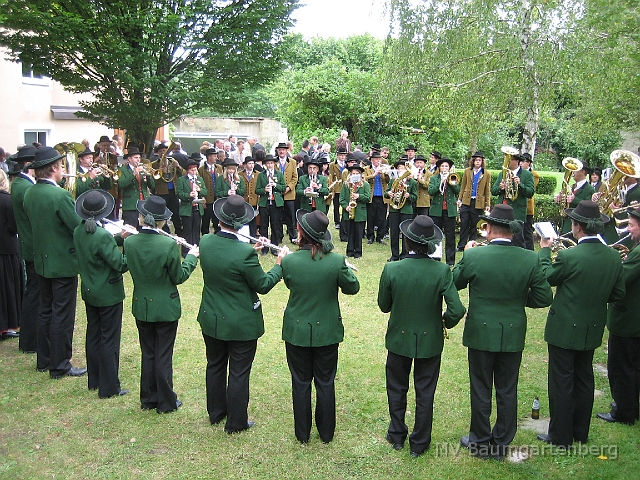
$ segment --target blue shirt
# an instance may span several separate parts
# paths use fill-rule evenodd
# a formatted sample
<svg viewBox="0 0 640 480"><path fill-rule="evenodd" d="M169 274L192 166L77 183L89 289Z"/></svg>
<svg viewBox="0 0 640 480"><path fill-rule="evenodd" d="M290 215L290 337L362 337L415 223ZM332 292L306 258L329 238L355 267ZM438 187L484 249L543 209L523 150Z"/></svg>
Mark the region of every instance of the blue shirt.
<svg viewBox="0 0 640 480"><path fill-rule="evenodd" d="M477 188L479 181L482 176L483 172L483 169L479 169L477 173L473 173L473 178L472 191L471 198L475 198L477 194Z"/></svg>
<svg viewBox="0 0 640 480"><path fill-rule="evenodd" d="M373 196L383 196L381 179L379 174L374 177L374 181Z"/></svg>

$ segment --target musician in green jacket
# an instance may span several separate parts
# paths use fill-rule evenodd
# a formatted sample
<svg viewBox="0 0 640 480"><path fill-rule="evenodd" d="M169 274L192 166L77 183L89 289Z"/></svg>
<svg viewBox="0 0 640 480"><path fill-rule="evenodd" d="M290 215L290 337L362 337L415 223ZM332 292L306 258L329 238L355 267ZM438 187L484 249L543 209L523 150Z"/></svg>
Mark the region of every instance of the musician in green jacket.
<svg viewBox="0 0 640 480"><path fill-rule="evenodd" d="M99 153L95 153L87 147L84 151L78 154L78 160L77 173L83 177L77 178L75 184L76 194L76 198L88 190L93 189L102 189L108 191L113 187L113 182L112 178L103 174L99 168L93 168L94 157L98 158Z"/></svg>
<svg viewBox="0 0 640 480"><path fill-rule="evenodd" d="M610 388L615 405L610 412L598 413L597 417L606 421L632 424L639 418L640 370L640 305L640 249L637 245L640 241L640 207L628 209L629 220L628 227L634 246L623 261L622 266L625 278L626 294L623 300L609 304L607 326L609 331L607 368Z"/></svg>
<svg viewBox="0 0 640 480"><path fill-rule="evenodd" d="M287 360L292 380L292 395L296 438L303 443L309 442L312 419L311 396L312 380L316 387L316 427L323 442L328 443L333 439L336 423L334 380L337 368L339 343L343 341L344 331L338 298L338 290L347 295L356 295L360 287L358 280L346 264L343 256L332 252L333 248L328 217L318 209L310 213L301 209L296 213L299 251L282 258L283 279L290 292L283 319L282 338L285 342ZM315 288L309 288L309 272L313 272Z"/></svg>
<svg viewBox="0 0 640 480"><path fill-rule="evenodd" d="M325 202L325 197L329 195L327 177L319 174L319 160L312 157L306 165L308 173L299 177L296 187L296 193L300 201L300 208L308 212L319 210L326 214L328 207Z"/></svg>
<svg viewBox="0 0 640 480"><path fill-rule="evenodd" d="M207 409L211 424L217 424L226 417L225 432L232 433L246 430L255 424L248 420L249 386L250 373L257 346L257 339L265 333L261 302L257 294L267 294L282 277L281 260L288 250L285 246L280 250L274 267L265 273L260 265L256 249L260 249L263 245L259 242L254 247L243 241L236 232L255 216L254 209L239 194L215 200L214 213L219 222L221 229L218 233L204 236L201 241L201 264L204 280L204 285L198 318L206 347L207 362L206 377Z"/></svg>
<svg viewBox="0 0 640 480"><path fill-rule="evenodd" d="M343 219L341 225L345 224L347 228L347 240L346 257L362 258L362 241L364 233L364 229L367 218L367 205L370 200L370 187L368 182L364 181L362 175L364 171L363 167L358 164L354 164L347 167L349 172L349 176L347 181L343 182L340 195L340 204L343 210Z"/></svg>
<svg viewBox="0 0 640 480"><path fill-rule="evenodd" d="M35 147L30 145L19 148L15 160L17 164L15 170L7 173L14 177L11 184L11 198L18 234L20 249L20 256L25 265L26 280L25 291L23 296L20 323L19 349L26 353L37 353L37 335L39 292L38 278L34 267L33 236L30 223L24 207L23 201L27 190L35 184L34 170L25 171L25 165L35 158Z"/></svg>
<svg viewBox="0 0 640 480"><path fill-rule="evenodd" d="M497 459L503 459L507 449L516 434L518 415L517 385L527 325L525 307L540 308L550 305L552 301L552 291L546 279L537 255L531 251L515 247L512 242L513 234L521 232L522 222L516 219L511 205L497 204L488 215L480 215L487 223L487 246L478 247L475 241L468 242L461 261L453 268L454 283L459 290L469 286L469 308L463 335L463 343L468 349L471 409L470 433L461 438L461 444L477 456L484 458L491 456ZM494 385L497 405L497 418L492 430L490 423L492 394ZM506 265L504 270L496 275L496 265Z"/></svg>
<svg viewBox="0 0 640 480"><path fill-rule="evenodd" d="M520 155L512 155L510 159L509 168L517 196L514 200L505 196L505 184L502 170L498 175L491 189L491 195L498 197L497 203L511 205L514 211L515 219L526 222L528 199L532 197L535 193L534 178L530 172L520 167L519 163L522 158ZM523 231L513 235L512 244L525 248L525 242Z"/></svg>
<svg viewBox="0 0 640 480"><path fill-rule="evenodd" d="M176 194L180 201L180 206L179 211L185 239L190 245L198 245L200 240L201 228L201 220L205 211L205 198L208 194L204 179L198 175L198 162L194 160L189 160L186 165L187 169L186 174L178 178L176 190ZM182 245L182 255L186 256L188 252L188 248Z"/></svg>
<svg viewBox="0 0 640 480"><path fill-rule="evenodd" d="M402 222L413 218L413 203L417 201L418 189L417 182L409 176L402 180L398 179L389 182L387 190L384 195L389 199L390 205L388 219L388 223L390 239L391 257L387 260L388 262L397 261L406 255L407 249L403 239L402 249L400 252L400 231L399 226ZM399 160L394 164L398 177L402 176L407 170L406 160ZM394 208L394 205L399 206L402 202L401 197L404 197L404 203L401 208ZM394 191L394 184L396 187Z"/></svg>
<svg viewBox="0 0 640 480"><path fill-rule="evenodd" d="M256 186L256 193L259 196L258 203L260 219L260 236L267 238L271 230L270 240L272 244L279 245L283 238L283 229L281 219L284 203L283 193L286 189L285 177L279 169L275 168L275 158L270 154L265 157L263 162L264 170L258 174ZM262 251L263 256L268 253L269 249L265 246ZM272 250L273 255L278 253Z"/></svg>
<svg viewBox="0 0 640 480"><path fill-rule="evenodd" d="M182 262L179 248L173 240L157 232L173 214L166 206L165 200L158 196L151 196L146 200L140 200L137 207L142 227L139 234L126 237L124 244L128 265L134 285L132 300L132 313L136 320L142 357L141 362L140 399L142 410L155 409L159 413L173 412L182 405L173 389L172 355L179 319L181 315L181 302L177 285L184 283L196 267L199 250L197 246L193 247Z"/></svg>
<svg viewBox="0 0 640 480"><path fill-rule="evenodd" d="M99 398L107 398L118 395L125 395L130 391L121 389L118 373L119 369L120 347L124 292L123 273L127 271L126 259L118 247L115 238L96 223L112 213L116 200L106 191L99 189L91 189L80 195L76 201L76 212L83 222L75 228L73 237L78 259L81 281L81 293L85 304L87 321L86 352L89 390L98 390Z"/></svg>
<svg viewBox="0 0 640 480"><path fill-rule="evenodd" d="M600 346L607 317L607 303L624 301L625 289L623 269L618 252L602 243L596 235L602 232L609 217L600 213L597 203L589 200L582 200L575 209L569 208L564 211L572 221L572 233L578 242L577 246L559 252L554 262L551 261L550 248L552 240L543 238L540 243L539 255L549 284L557 287L555 297L547 318L545 334L549 354L548 375L550 421L548 434L539 434L537 439L565 447L571 446L574 440L583 443L587 442L594 397L594 378L592 365L594 350Z"/></svg>
<svg viewBox="0 0 640 480"><path fill-rule="evenodd" d="M453 161L445 157L437 161L436 165L438 173L431 176L428 190L431 200L429 212L431 217L436 225L443 230L445 239L445 257L446 263L450 266L454 265L456 252L455 235L456 219L458 214L457 205L457 201L460 190L460 180L451 181L452 169L455 167Z"/></svg>
<svg viewBox="0 0 640 480"><path fill-rule="evenodd" d="M409 436L411 456L417 457L430 448L434 395L438 379L444 342L443 327L450 328L455 326L463 316L465 311L453 282L451 271L446 265L429 257L442 239L443 234L430 217L419 215L413 221L407 220L400 225L408 250L407 256L401 261L386 264L380 278L378 294L378 306L385 313L390 312L385 342L388 351L386 365L386 386L389 408L390 422L386 437L396 450L402 449L409 430L405 423L406 399L412 362L414 366L414 384L416 392L415 420L413 432ZM446 309L443 313L443 298L446 303Z"/></svg>
<svg viewBox="0 0 640 480"><path fill-rule="evenodd" d="M138 219L139 215L137 207L138 201L148 199L150 194L155 188L155 182L153 176L148 174L144 165L141 161L141 153L136 146L130 146L124 157L128 164L123 165L119 170L118 186L122 191L122 218L124 223L135 226L137 229L139 225Z"/></svg>
<svg viewBox="0 0 640 480"><path fill-rule="evenodd" d="M574 181L569 194L562 192L556 194L554 201L559 204L565 201L567 206L575 209L582 200L591 200L595 190L593 186L589 182L589 170L587 162L582 162L583 168L579 170L575 170L572 174ZM572 226L571 218L567 217L563 212L561 233L563 235L571 232ZM566 195L566 199L562 197Z"/></svg>
<svg viewBox="0 0 640 480"><path fill-rule="evenodd" d="M44 372L48 370L51 378L58 379L67 376L80 376L86 373L86 368L76 368L71 365L73 331L75 323L78 265L73 242L73 233L80 220L75 211L73 198L69 192L58 185L63 178L62 156L52 147L43 147L36 150L34 160L27 168L35 170L37 183L28 189L24 195L23 203L32 231L35 270L38 277L40 297L40 306L38 315L37 370Z"/></svg>

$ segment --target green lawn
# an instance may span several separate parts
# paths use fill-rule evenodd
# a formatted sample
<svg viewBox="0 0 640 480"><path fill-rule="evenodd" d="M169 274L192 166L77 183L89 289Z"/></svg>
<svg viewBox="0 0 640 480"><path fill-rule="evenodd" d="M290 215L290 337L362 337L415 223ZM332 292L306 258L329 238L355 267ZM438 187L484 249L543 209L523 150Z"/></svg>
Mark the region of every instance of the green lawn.
<svg viewBox="0 0 640 480"><path fill-rule="evenodd" d="M384 373L386 316L378 310L376 300L379 275L390 253L389 247L365 245L364 258L353 261L359 267L360 293L353 297L340 296L346 334L341 346L337 379L337 426L335 440L325 446L314 432L308 445L299 445L294 436L289 373L280 334L282 313L289 293L282 282L262 299L267 333L260 339L251 379L250 418L257 423L251 430L232 436L225 434L222 425L210 426L206 410L204 345L196 319L203 277L199 268L180 289L183 309L174 355L174 387L184 405L178 412L162 415L140 410L139 393L140 353L135 325L130 309L131 280L126 274L127 295L123 325L120 375L123 388L130 388L132 393L124 397L101 400L86 388L86 378L66 378L57 382L35 370L35 356L18 353L16 340L0 342L2 421L0 425L0 479L61 478L341 478L486 478L640 478L640 426L609 425L595 418L596 411L606 411L611 398L606 378L596 372L596 388L604 393L596 397L588 447L615 446L617 454L601 460L591 452L570 456L535 456L521 464L481 461L456 448L460 439L469 429L469 395L466 350L461 343L464 322L452 330L444 348L441 374L435 401L435 414L432 449L417 460L410 458L408 446L396 453L384 439L388 421ZM547 309L529 312L529 330L521 371L519 394L519 416L529 416L534 396L540 396L543 417L548 415L546 378L547 358L543 332ZM74 366L84 366L85 307L79 300L74 341ZM532 431L519 429L514 445L542 447ZM596 350L595 363L606 365L605 347ZM412 426L414 396L410 395L407 422ZM261 260L266 269L275 263L272 255ZM346 245L337 241L337 251L343 253ZM463 303L468 304L466 291L462 292Z"/></svg>

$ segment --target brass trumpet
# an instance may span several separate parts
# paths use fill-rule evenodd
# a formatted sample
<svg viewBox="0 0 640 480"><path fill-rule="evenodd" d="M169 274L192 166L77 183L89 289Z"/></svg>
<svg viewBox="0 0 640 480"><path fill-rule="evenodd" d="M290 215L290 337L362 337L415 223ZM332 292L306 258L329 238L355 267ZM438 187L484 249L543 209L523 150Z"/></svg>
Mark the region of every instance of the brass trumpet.
<svg viewBox="0 0 640 480"><path fill-rule="evenodd" d="M621 213L626 213L629 208L637 208L640 204L637 200L634 200L626 206L622 207L612 208L611 211L612 215L615 215Z"/></svg>
<svg viewBox="0 0 640 480"><path fill-rule="evenodd" d="M142 167L142 173L143 173L148 176L151 176L155 179L153 180L157 180L161 177L162 173L159 169L155 169L150 166L151 165L140 163L139 166Z"/></svg>
<svg viewBox="0 0 640 480"><path fill-rule="evenodd" d="M619 252L621 260L624 261L630 251L628 247L621 243L631 238L631 233L626 233L628 234L621 238L617 241L609 245L611 247L615 249ZM619 235L625 233L626 229L620 230L616 229Z"/></svg>

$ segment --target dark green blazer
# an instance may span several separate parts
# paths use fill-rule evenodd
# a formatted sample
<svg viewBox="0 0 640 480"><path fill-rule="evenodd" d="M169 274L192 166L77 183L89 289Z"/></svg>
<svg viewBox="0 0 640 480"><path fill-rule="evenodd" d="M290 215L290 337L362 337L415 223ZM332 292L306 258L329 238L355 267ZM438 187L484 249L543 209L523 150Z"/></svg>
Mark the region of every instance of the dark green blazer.
<svg viewBox="0 0 640 480"><path fill-rule="evenodd" d="M221 175L217 177L216 184L216 188L215 195L216 199L226 197L228 196L228 192L231 188L227 177ZM244 179L238 174L239 178L239 182L237 186L236 193L237 195L244 196L246 192L246 188Z"/></svg>
<svg viewBox="0 0 640 480"><path fill-rule="evenodd" d="M35 184L24 174L19 174L13 181L11 185L11 198L14 215L18 232L18 237L20 249L20 256L25 261L34 262L33 241L33 236L31 226L23 204L25 192Z"/></svg>
<svg viewBox="0 0 640 480"><path fill-rule="evenodd" d="M74 200L68 191L44 180L40 180L25 192L23 204L31 226L33 237L34 263L36 273L46 278L64 278L76 276L79 272L73 237L74 230L82 221L75 211Z"/></svg>
<svg viewBox="0 0 640 480"><path fill-rule="evenodd" d="M119 169L118 187L122 190L122 210L137 210L137 203L140 198L140 192L141 190L146 200L149 196L149 192L155 190L155 182L152 176L141 174L141 179L142 191L132 170L127 163Z"/></svg>
<svg viewBox="0 0 640 480"><path fill-rule="evenodd" d="M178 178L176 188L176 194L180 200L180 205L179 212L180 216L191 216L193 211L192 204L192 197L190 196L192 189L188 176L182 176ZM209 195L203 178L198 175L196 181L200 188L199 197L203 198ZM204 204L200 203L198 207L200 215L204 215Z"/></svg>
<svg viewBox="0 0 640 480"><path fill-rule="evenodd" d="M93 189L97 189L110 190L113 186L113 181L111 177L107 177L103 175L99 175L92 179L87 177L84 182L82 179L76 179L75 185L76 191L76 198L81 194L88 190ZM78 164L77 172L79 173L83 172Z"/></svg>
<svg viewBox="0 0 640 480"><path fill-rule="evenodd" d="M538 308L549 306L553 298L551 288L547 281L536 253L513 245L508 241L497 240L489 245L465 250L462 258L453 270L455 285L459 290L468 287L469 291L469 309L465 323L463 342L465 346L479 350L494 352L518 352L524 349L527 320L525 307Z"/></svg>
<svg viewBox="0 0 640 480"><path fill-rule="evenodd" d="M356 200L356 211L354 219L355 222L366 222L367 218L367 205L370 200L370 187L369 183L365 181L356 191L360 196ZM340 194L339 201L342 208L342 214L344 219L349 219L349 212L345 211L350 201L351 191L347 183L343 183Z"/></svg>
<svg viewBox="0 0 640 480"><path fill-rule="evenodd" d="M532 197L535 191L534 178L531 172L520 168L518 175L520 178L521 182L518 188L518 195L515 201L509 200L507 198L507 204L513 207L515 218L524 222L526 221L528 199ZM502 171L500 171L491 189L491 194L498 197L497 203L503 203L505 191L499 188L503 178Z"/></svg>
<svg viewBox="0 0 640 480"><path fill-rule="evenodd" d="M250 244L242 242L232 234L222 231L215 234L208 234L202 237L200 244L201 267L203 272L204 284L198 319L204 334L225 341L245 341L257 339L264 334L264 324L261 303L257 294L266 294L275 286L282 277L282 267L276 264L270 271L265 273L260 264L257 253Z"/></svg>
<svg viewBox="0 0 640 480"><path fill-rule="evenodd" d="M612 334L624 337L640 337L640 248L636 246L630 252L625 260L622 264L624 274L626 289L626 296L621 300L609 304L607 327Z"/></svg>
<svg viewBox="0 0 640 480"><path fill-rule="evenodd" d="M284 206L284 202L283 193L286 189L286 185L284 176L277 167L274 171L274 177L276 184L273 190L274 200L276 207ZM265 188L268 183L267 171L266 169L259 173L256 184L256 194L259 194L258 206L266 207L268 203L268 194L265 190Z"/></svg>
<svg viewBox="0 0 640 480"><path fill-rule="evenodd" d="M147 229L142 229L139 234L130 236L125 239L124 246L127 262L134 285L132 304L132 313L137 320L149 322L165 322L178 320L181 315L181 306L179 293L177 286L187 280L197 264L198 258L192 255L187 255L182 262L179 247L172 239Z"/></svg>
<svg viewBox="0 0 640 480"><path fill-rule="evenodd" d="M93 234L86 233L84 222L76 227L73 237L80 271L82 299L88 304L97 307L104 307L118 304L124 300L125 296L123 279L122 274L127 271L127 262L125 257L117 246L115 238L103 228L98 227Z"/></svg>
<svg viewBox="0 0 640 480"><path fill-rule="evenodd" d="M288 301L284 314L282 332L282 340L297 346L316 347L331 345L341 342L344 336L344 331L338 298L338 290L347 295L353 295L359 292L360 285L353 272L346 266L344 257L336 253L329 253L321 257L317 254L314 260L309 249L303 249L284 257L282 261L283 279L290 292Z"/></svg>
<svg viewBox="0 0 640 480"><path fill-rule="evenodd" d="M413 214L413 203L417 202L418 194L418 184L416 180L412 178L408 178L407 189L408 187L409 196L406 200L404 205L400 210L396 210L390 207L389 208L389 213ZM389 197L387 194L387 192L391 191L394 182L390 181L387 187L384 197L389 201Z"/></svg>
<svg viewBox="0 0 640 480"><path fill-rule="evenodd" d="M574 197L573 201L569 203L569 208L576 208L581 200L591 200L592 196L595 191L594 187L587 181L574 193ZM572 223L570 217L563 216L563 223L561 233L565 234L571 231ZM565 212L561 212L562 215Z"/></svg>
<svg viewBox="0 0 640 480"><path fill-rule="evenodd" d="M386 333L386 348L393 353L412 358L428 358L441 354L444 345L443 328L443 317L447 328L454 327L464 315L465 311L453 282L453 277L448 265L422 255L409 254L406 258L398 262L387 263L380 278L378 296L378 305L382 312L391 312ZM447 308L443 316L442 309L442 299L446 301Z"/></svg>
<svg viewBox="0 0 640 480"><path fill-rule="evenodd" d="M441 175L437 174L430 177L428 192L431 197L431 202L429 212L429 216L443 216L443 206L444 198L440 191ZM445 192L447 207L447 217L457 217L457 202L460 191L460 183L454 185L447 185Z"/></svg>
<svg viewBox="0 0 640 480"><path fill-rule="evenodd" d="M300 208L307 211L312 211L312 199L304 195L304 190L310 186L309 175L304 175L300 177L296 186L296 193L300 201ZM327 180L327 176L318 175L316 183L320 185L318 192L319 196L315 198L316 202L316 209L321 211L326 214L328 209L328 207L325 202L325 197L329 195Z"/></svg>
<svg viewBox="0 0 640 480"><path fill-rule="evenodd" d="M561 348L582 351L593 350L601 345L604 328L607 318L607 303L622 301L625 296L625 287L623 270L618 251L603 244L597 239L586 239L573 248L560 251L552 264L549 248L541 248L538 253L549 284L557 287L554 300L548 314L545 331L545 341Z"/></svg>

